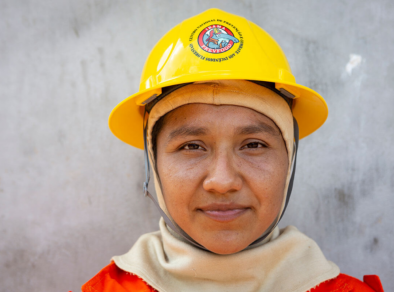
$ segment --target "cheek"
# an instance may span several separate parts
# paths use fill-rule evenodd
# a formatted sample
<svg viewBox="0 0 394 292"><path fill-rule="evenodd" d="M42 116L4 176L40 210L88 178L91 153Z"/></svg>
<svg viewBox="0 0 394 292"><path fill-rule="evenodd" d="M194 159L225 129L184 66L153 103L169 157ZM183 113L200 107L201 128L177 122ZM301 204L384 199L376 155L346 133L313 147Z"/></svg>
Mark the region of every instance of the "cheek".
<svg viewBox="0 0 394 292"><path fill-rule="evenodd" d="M163 190L163 195L168 209L174 219L178 222L177 217L181 217L187 214L194 198L194 194L198 193L199 188L202 188L202 182L205 176L206 162L204 161L195 161L188 159L183 160L174 155L164 153L158 160L158 170Z"/></svg>
<svg viewBox="0 0 394 292"><path fill-rule="evenodd" d="M282 204L284 197L284 191L288 169L288 161L287 152L285 153L276 151L262 157L246 159L239 162L244 178L246 184L250 189L253 194L254 194L260 208L259 213L272 213L276 216Z"/></svg>

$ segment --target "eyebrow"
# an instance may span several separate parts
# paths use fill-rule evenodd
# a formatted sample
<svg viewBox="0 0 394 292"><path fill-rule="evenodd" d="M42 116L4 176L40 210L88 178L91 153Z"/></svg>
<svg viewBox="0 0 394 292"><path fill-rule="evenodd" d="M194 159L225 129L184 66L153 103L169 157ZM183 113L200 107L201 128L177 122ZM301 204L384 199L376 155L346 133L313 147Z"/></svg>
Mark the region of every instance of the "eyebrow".
<svg viewBox="0 0 394 292"><path fill-rule="evenodd" d="M198 136L205 135L209 132L207 128L201 127L188 126L186 127L181 127L176 129L169 134L168 139L169 140L171 140L178 137L191 136Z"/></svg>
<svg viewBox="0 0 394 292"><path fill-rule="evenodd" d="M276 136L280 135L280 131L276 129L269 125L262 122L257 122L256 124L243 127L240 127L236 129L235 133L239 135L246 135L260 133L264 132L272 135ZM172 139L180 137L193 136L199 136L206 135L209 131L207 128L203 127L189 126L184 127L180 127L172 131L168 136L168 141L172 140Z"/></svg>
<svg viewBox="0 0 394 292"><path fill-rule="evenodd" d="M258 133L265 132L274 136L276 136L280 135L280 131L267 124L262 122L258 122L258 123L244 127L240 127L237 129L236 130L236 134L243 135L255 134Z"/></svg>

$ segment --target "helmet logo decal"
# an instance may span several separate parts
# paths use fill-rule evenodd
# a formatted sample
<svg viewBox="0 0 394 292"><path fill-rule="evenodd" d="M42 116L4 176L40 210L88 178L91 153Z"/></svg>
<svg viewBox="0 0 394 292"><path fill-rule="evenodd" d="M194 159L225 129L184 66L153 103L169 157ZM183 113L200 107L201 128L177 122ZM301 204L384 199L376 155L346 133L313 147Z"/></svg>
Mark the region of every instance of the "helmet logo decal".
<svg viewBox="0 0 394 292"><path fill-rule="evenodd" d="M189 46L191 53L201 60L211 62L221 62L230 60L240 53L244 45L244 39L240 30L233 24L221 19L212 19L202 23L194 29L189 38ZM226 52L228 54L221 54Z"/></svg>
<svg viewBox="0 0 394 292"><path fill-rule="evenodd" d="M200 33L198 37L198 43L201 48L208 53L212 53L216 54L225 52L229 50L234 44L239 42L239 41L230 30L226 27L222 25L212 25L203 29Z"/></svg>

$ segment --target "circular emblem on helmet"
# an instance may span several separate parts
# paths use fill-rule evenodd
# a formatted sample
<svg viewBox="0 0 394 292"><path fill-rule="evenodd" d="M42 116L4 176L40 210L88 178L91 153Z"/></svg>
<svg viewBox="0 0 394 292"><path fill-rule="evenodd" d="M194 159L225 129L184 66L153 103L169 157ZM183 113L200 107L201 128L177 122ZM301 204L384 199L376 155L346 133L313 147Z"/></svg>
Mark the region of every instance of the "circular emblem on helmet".
<svg viewBox="0 0 394 292"><path fill-rule="evenodd" d="M203 50L207 52L216 54L225 52L232 48L234 44L240 41L236 38L235 38L233 33L226 27L222 25L210 25L201 31L198 37L198 44Z"/></svg>

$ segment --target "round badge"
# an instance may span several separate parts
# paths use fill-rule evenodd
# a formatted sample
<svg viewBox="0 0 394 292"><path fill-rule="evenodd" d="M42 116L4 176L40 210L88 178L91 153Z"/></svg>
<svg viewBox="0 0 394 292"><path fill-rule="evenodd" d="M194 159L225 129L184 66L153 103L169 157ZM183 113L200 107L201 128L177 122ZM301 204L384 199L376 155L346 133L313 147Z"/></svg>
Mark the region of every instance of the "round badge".
<svg viewBox="0 0 394 292"><path fill-rule="evenodd" d="M198 37L198 43L201 48L206 52L216 54L225 52L232 48L234 44L240 41L236 38L235 38L233 33L226 27L222 25L210 25L201 31Z"/></svg>

